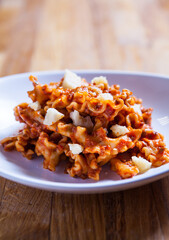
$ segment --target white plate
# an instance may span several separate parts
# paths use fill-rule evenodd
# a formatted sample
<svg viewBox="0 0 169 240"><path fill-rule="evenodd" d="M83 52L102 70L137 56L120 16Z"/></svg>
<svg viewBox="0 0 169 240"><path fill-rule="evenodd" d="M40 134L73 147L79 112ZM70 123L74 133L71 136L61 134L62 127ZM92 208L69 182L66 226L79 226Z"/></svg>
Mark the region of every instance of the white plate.
<svg viewBox="0 0 169 240"><path fill-rule="evenodd" d="M123 190L143 185L159 179L169 174L169 163L158 168L152 168L147 172L129 179L122 180L118 175L110 170L108 166L104 166L101 173L100 181L96 182L90 179L84 180L77 178L72 178L68 175L64 173L64 164L60 164L57 168L55 172L43 169L42 162L42 158L36 158L32 160L28 160L22 157L20 153L16 152L4 152L1 145L0 150L0 174L1 176L16 182L33 187L58 192L85 193L94 193ZM146 107L152 107L154 108L152 125L155 130L161 133L165 136L165 141L168 147L169 147L169 97L169 78L165 76L141 73L118 72L114 71L75 71L81 76L90 81L93 77L102 75L107 77L110 84L120 84L121 88L127 88L133 91L136 96L143 99L143 105ZM21 125L15 121L13 114L13 107L19 103L26 101L30 102L27 96L27 91L33 88L27 77L31 74L36 75L41 83L47 83L60 80L64 73L63 71L52 71L48 72L28 73L4 77L0 79L0 139L13 135Z"/></svg>

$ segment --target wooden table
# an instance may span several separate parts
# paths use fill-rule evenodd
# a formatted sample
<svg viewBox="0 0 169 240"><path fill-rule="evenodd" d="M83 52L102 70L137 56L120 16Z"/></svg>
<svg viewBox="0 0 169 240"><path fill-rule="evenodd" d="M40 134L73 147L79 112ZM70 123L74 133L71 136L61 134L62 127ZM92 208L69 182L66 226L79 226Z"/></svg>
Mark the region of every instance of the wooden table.
<svg viewBox="0 0 169 240"><path fill-rule="evenodd" d="M0 0L0 76L22 72L57 69L114 69L151 72L169 74L169 0L62 0ZM47 239L76 240L96 239L102 240L106 239L121 240L154 240L169 239L169 177L142 187L122 192L90 195L77 195L54 193L30 188L1 178L0 183L0 239L18 239L43 240Z"/></svg>

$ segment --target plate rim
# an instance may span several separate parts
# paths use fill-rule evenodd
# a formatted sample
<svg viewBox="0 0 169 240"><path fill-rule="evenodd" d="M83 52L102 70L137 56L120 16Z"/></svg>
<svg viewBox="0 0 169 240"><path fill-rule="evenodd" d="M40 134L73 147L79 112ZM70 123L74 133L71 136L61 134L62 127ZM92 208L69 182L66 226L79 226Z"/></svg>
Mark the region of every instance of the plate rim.
<svg viewBox="0 0 169 240"><path fill-rule="evenodd" d="M99 74L103 73L108 74L128 75L136 76L134 75L141 76L157 78L163 78L167 80L169 80L169 75L165 74L149 72L139 71L114 70L108 69L85 69L69 69L69 70L74 72L78 74L89 74L94 73ZM57 74L61 74L65 72L65 69L57 69L59 70L55 70L37 71L33 71L20 73L12 74L7 75L3 76L0 77L0 81L4 80L2 79L17 77L25 76L25 77L29 75L37 75L52 74L56 73Z"/></svg>
<svg viewBox="0 0 169 240"><path fill-rule="evenodd" d="M20 176L19 178L15 173L9 174L7 170L2 172L0 168L0 176L18 183L32 187L50 191L69 193L95 193L119 191L125 190L131 188L129 189L136 187L158 180L163 177L167 176L169 173L169 169L165 169L154 175L147 176L142 178L138 178L133 180L134 178L117 180L118 183L113 186L110 179L104 186L104 181L99 185L94 185L97 183L73 183L53 182L49 180L38 180L32 179L28 176L24 177ZM136 76L149 77L158 78L162 78L169 81L169 75L158 74L147 72L128 71L114 70L105 70L91 69L87 70L83 69L79 70L74 70L70 69L78 74L104 74ZM4 76L0 78L0 84L7 79L13 80L12 79L16 80L17 76L19 78L26 77L30 75L35 75L39 76L43 75L60 74L64 74L64 70L51 70L47 71L41 71L21 73ZM162 165L165 166L167 165Z"/></svg>
<svg viewBox="0 0 169 240"><path fill-rule="evenodd" d="M111 192L115 192L134 188L151 183L169 175L169 169L166 169L154 175L147 176L145 177L141 174L136 176L138 177L133 182L133 178L117 180L118 184L112 185L113 180L109 180L109 182L104 185L94 185L98 182L94 183L66 183L54 182L46 180L38 180L32 179L28 176L24 177L19 177L12 173L9 174L7 171L0 171L0 176L12 181L16 182L20 184L39 189L56 192L69 193L80 193L78 194L84 193L88 194L89 193L96 193ZM139 180L138 176L143 176L143 178ZM162 165L165 166L167 165Z"/></svg>

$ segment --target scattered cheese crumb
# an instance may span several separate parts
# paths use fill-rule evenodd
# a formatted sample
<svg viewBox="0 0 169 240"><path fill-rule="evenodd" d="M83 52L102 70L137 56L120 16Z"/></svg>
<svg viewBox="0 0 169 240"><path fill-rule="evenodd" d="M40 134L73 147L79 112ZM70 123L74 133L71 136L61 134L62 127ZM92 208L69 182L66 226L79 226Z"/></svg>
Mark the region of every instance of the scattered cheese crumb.
<svg viewBox="0 0 169 240"><path fill-rule="evenodd" d="M140 115L142 115L141 109L141 105L139 104L134 104L132 107L134 111L138 113Z"/></svg>
<svg viewBox="0 0 169 240"><path fill-rule="evenodd" d="M74 110L74 111L70 113L70 118L72 119L73 123L75 126L79 126L88 128L92 128L93 126L93 124L90 117L89 116L85 117L80 116L79 112L76 110Z"/></svg>
<svg viewBox="0 0 169 240"><path fill-rule="evenodd" d="M41 107L40 103L37 101L35 102L33 102L28 105L29 107L36 111L40 109Z"/></svg>
<svg viewBox="0 0 169 240"><path fill-rule="evenodd" d="M138 167L140 173L142 173L150 169L152 164L152 163L141 157L132 156L132 160L134 164Z"/></svg>
<svg viewBox="0 0 169 240"><path fill-rule="evenodd" d="M108 82L106 78L107 77L99 76L101 77L96 77L92 79L91 83L93 84L97 84L96 85L103 83L101 84L108 84Z"/></svg>
<svg viewBox="0 0 169 240"><path fill-rule="evenodd" d="M51 125L58 121L59 120L64 117L64 114L60 113L60 112L53 108L49 108L47 111L45 118L43 123L46 125Z"/></svg>
<svg viewBox="0 0 169 240"><path fill-rule="evenodd" d="M67 88L72 89L79 87L83 84L81 79L82 78L78 76L74 73L68 70L65 70L65 72L64 79L62 84L63 88Z"/></svg>
<svg viewBox="0 0 169 240"><path fill-rule="evenodd" d="M114 135L118 137L124 135L130 131L126 128L128 127L117 125L119 124L117 124L113 125L110 129L111 130L113 130L111 131L115 134Z"/></svg>
<svg viewBox="0 0 169 240"><path fill-rule="evenodd" d="M102 93L98 95L97 98L102 101L109 100L113 100L113 96L109 93Z"/></svg>
<svg viewBox="0 0 169 240"><path fill-rule="evenodd" d="M68 143L70 151L74 154L79 154L83 151L83 147L81 145L77 144L72 144Z"/></svg>

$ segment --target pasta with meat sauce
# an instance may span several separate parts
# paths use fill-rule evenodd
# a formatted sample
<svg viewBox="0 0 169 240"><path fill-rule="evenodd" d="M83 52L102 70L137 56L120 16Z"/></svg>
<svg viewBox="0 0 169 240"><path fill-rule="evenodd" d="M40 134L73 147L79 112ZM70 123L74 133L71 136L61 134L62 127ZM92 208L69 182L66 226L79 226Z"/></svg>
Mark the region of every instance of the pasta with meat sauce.
<svg viewBox="0 0 169 240"><path fill-rule="evenodd" d="M43 167L52 171L54 171L61 160L67 162L65 172L73 177L90 178L95 180L99 180L99 176L102 166L108 163L113 170L123 178L129 178L146 171L152 167L156 167L169 162L169 151L166 147L162 135L154 131L151 126L151 122L152 108L145 109L142 104L142 100L135 97L130 90L126 89L120 90L120 85L115 85L109 86L107 79L101 76L93 78L90 84L86 80L81 78L67 69L64 76L60 82L41 85L35 76L30 76L30 80L33 84L34 89L27 94L33 103L22 103L14 108L14 112L16 120L25 124L23 129L20 130L17 135L3 139L1 143L5 151L10 151L15 150L22 153L25 158L32 159L35 155L44 157Z"/></svg>

